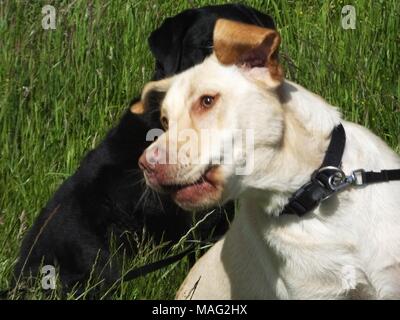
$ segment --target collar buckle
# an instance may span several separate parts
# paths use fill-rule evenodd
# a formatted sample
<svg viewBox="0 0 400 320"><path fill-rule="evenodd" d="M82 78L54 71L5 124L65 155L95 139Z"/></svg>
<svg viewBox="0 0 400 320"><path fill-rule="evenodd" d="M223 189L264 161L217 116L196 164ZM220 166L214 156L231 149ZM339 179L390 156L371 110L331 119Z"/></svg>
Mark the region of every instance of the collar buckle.
<svg viewBox="0 0 400 320"><path fill-rule="evenodd" d="M360 186L364 185L364 181L365 171L364 169L356 169L358 170L354 170L350 176L348 177L351 182L351 184L356 186Z"/></svg>
<svg viewBox="0 0 400 320"><path fill-rule="evenodd" d="M333 166L328 166L318 169L313 175L312 180L319 182L323 187L330 189L331 192L328 197L332 194L346 187L351 184L349 177L345 175L345 173L340 168ZM325 183L318 177L325 176Z"/></svg>

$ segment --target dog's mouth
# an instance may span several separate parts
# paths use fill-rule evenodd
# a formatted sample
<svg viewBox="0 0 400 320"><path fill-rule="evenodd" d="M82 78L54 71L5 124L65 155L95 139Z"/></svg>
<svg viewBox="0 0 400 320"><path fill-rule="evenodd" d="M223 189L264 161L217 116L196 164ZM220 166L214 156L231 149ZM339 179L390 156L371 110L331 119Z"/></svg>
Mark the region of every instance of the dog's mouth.
<svg viewBox="0 0 400 320"><path fill-rule="evenodd" d="M188 184L183 183L175 184L161 185L162 189L166 192L170 193L175 202L186 208L191 208L196 207L200 204L201 206L204 201L208 202L215 198L216 194L219 194L220 184L218 178L218 166L209 166L199 178L195 182L187 183Z"/></svg>

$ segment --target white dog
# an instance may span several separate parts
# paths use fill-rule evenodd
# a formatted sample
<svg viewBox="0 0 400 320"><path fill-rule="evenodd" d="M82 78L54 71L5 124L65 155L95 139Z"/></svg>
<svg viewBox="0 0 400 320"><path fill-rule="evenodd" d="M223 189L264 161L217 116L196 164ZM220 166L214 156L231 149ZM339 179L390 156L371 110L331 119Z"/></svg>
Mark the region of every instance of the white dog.
<svg viewBox="0 0 400 320"><path fill-rule="evenodd" d="M194 266L177 294L177 299L297 299L400 298L400 181L393 181L360 186L349 185L303 216L281 214L292 195L307 182L315 171L321 166L335 127L342 123L347 137L341 168L346 174L360 168L368 170L400 169L400 158L380 139L364 127L342 120L339 112L320 97L300 86L284 79L277 58L280 37L276 31L219 19L214 30L214 54L202 63L170 79L148 84L143 93L143 102L152 91L166 92L161 107L161 120L167 131L145 151L140 160L148 184L156 190L170 192L176 203L186 209L193 210L213 206L231 199L238 199L238 209L234 221L225 237L212 247ZM214 132L212 143L201 143L199 150L200 162L187 150L188 161L173 163L169 146L184 147L183 141L167 134L174 130L179 133L188 128L199 134L206 127ZM253 154L249 156L248 151L234 152L232 164L214 164L215 153L232 137L225 132L236 129L254 131ZM238 176L234 170L248 156L254 164L251 174ZM166 156L167 164L160 161L161 155Z"/></svg>

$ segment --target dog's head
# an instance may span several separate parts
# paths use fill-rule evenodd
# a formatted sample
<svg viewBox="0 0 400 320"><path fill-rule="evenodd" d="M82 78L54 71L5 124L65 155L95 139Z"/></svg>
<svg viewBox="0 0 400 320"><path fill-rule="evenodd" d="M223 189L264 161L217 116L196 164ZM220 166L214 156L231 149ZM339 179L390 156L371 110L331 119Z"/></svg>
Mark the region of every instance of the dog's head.
<svg viewBox="0 0 400 320"><path fill-rule="evenodd" d="M278 62L279 34L274 30L222 19L217 21L214 32L214 53L202 63L176 76L161 81L149 83L143 91L142 100L145 101L156 92L166 93L161 105L161 121L166 131L146 149L139 161L140 167L144 170L147 183L156 190L169 192L177 203L185 209L194 210L217 205L237 197L250 187L254 187L251 177L265 170L281 144L284 116L277 90L282 81L283 73Z"/></svg>
<svg viewBox="0 0 400 320"><path fill-rule="evenodd" d="M272 29L276 28L273 19L269 16L255 9L242 4L222 4L190 9L186 10L171 18L167 18L159 28L152 32L148 40L150 49L156 60L155 72L153 76L153 80L157 80L174 75L187 69L201 62L212 53L213 43L213 32L216 21L221 18L242 22Z"/></svg>
<svg viewBox="0 0 400 320"><path fill-rule="evenodd" d="M152 80L160 80L177 74L188 69L201 62L213 52L213 34L216 22L219 18L223 18L231 20L273 29L275 29L275 25L272 17L246 5L240 4L224 4L207 6L185 10L174 16L164 20L161 26L152 32L148 39L148 43L151 51L155 59L155 66ZM160 110L159 98L162 97L162 93L157 92L148 98L148 103L145 104L137 99L131 101L131 112L136 115L143 115L144 120L151 126L159 125L159 108Z"/></svg>

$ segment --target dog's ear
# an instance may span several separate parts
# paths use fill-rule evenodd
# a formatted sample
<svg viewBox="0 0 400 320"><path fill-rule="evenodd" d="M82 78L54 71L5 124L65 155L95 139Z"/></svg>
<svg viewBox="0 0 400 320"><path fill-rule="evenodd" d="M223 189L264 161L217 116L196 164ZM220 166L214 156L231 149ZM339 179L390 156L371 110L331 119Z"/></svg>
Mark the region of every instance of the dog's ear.
<svg viewBox="0 0 400 320"><path fill-rule="evenodd" d="M130 111L135 114L142 114L146 112L151 112L160 109L161 104L171 83L171 78L167 78L159 81L153 81L146 84L143 89L140 101L132 104L130 108Z"/></svg>
<svg viewBox="0 0 400 320"><path fill-rule="evenodd" d="M130 109L131 113L136 114L143 114L145 110L144 107L144 105L142 101L138 101L134 103L133 102L131 106L130 105Z"/></svg>
<svg viewBox="0 0 400 320"><path fill-rule="evenodd" d="M214 30L214 52L220 63L227 65L235 64L247 68L267 68L269 76L267 80L269 85L274 86L279 85L283 79L283 72L278 60L278 51L281 39L279 33L275 30L224 19L219 19L216 24Z"/></svg>
<svg viewBox="0 0 400 320"><path fill-rule="evenodd" d="M168 90L172 82L172 77L170 77L157 81L153 81L149 82L144 86L141 97L141 100L145 102L149 94L152 94L152 92L162 92L165 94Z"/></svg>

